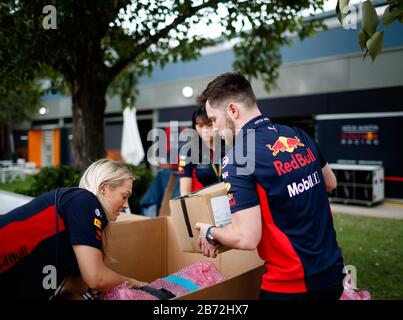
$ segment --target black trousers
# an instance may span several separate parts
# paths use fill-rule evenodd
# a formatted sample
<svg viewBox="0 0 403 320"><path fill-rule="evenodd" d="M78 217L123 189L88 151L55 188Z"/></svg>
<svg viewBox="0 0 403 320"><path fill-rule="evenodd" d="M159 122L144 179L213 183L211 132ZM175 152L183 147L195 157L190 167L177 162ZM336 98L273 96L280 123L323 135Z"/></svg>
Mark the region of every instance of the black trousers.
<svg viewBox="0 0 403 320"><path fill-rule="evenodd" d="M343 266L339 264L330 268L318 275L306 279L306 283L308 291L303 293L279 293L262 290L260 292L259 299L264 300L283 300L306 301L335 301L339 300L344 290L343 285L344 275L342 271Z"/></svg>
<svg viewBox="0 0 403 320"><path fill-rule="evenodd" d="M265 300L276 300L311 301L335 301L339 300L343 292L343 288L342 284L336 284L330 287L312 290L304 293L285 294L281 293L275 293L262 290L261 291L258 299Z"/></svg>

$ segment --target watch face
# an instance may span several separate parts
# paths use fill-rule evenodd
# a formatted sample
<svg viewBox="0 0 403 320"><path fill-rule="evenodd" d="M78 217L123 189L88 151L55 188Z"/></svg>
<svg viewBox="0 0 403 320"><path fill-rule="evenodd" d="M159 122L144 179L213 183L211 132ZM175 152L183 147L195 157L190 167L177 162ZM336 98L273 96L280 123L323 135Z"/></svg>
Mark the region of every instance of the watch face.
<svg viewBox="0 0 403 320"><path fill-rule="evenodd" d="M212 230L211 226L210 229L209 227L206 233L206 238L213 240L213 238L211 234L211 228Z"/></svg>
<svg viewBox="0 0 403 320"><path fill-rule="evenodd" d="M214 239L211 233L211 229L213 228L209 228L207 231L206 235L206 239L210 244L214 245L218 244L217 243Z"/></svg>

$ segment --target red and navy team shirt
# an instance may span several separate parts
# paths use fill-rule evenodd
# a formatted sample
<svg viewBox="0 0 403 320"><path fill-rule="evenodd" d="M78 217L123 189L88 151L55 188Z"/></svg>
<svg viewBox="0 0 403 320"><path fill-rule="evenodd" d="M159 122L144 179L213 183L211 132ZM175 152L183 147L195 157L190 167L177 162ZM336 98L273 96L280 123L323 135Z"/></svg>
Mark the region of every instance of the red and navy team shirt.
<svg viewBox="0 0 403 320"><path fill-rule="evenodd" d="M320 154L317 145L303 130L273 123L265 116L258 116L247 123L236 138L233 149L223 158L222 169L223 181L227 183L228 195L232 214L245 209L260 205L262 217L262 237L257 249L260 256L265 262L266 271L262 279L261 289L272 292L285 293L300 293L308 291L316 286L326 285L325 281L333 281L338 277L342 277L343 262L340 249L338 245L322 170L326 163ZM248 137L247 132L250 128L255 134ZM327 270L333 270L332 274L323 275Z"/></svg>
<svg viewBox="0 0 403 320"><path fill-rule="evenodd" d="M57 199L55 199L56 190L44 194L0 217L0 283L1 291L0 296L7 298L38 299L45 299L51 296L55 290L44 288L43 281L46 274L44 267L49 265L57 268L57 287L67 275L79 275L78 265L72 245L87 245L102 250L102 233L108 222L101 205L95 195L85 189L75 188L60 188L57 193ZM58 219L58 233L56 226L56 210L55 201L58 201L59 214Z"/></svg>
<svg viewBox="0 0 403 320"><path fill-rule="evenodd" d="M190 150L185 154L181 154L179 160L178 173L179 177L185 177L192 178L192 185L191 192L196 191L210 185L221 181L221 167L219 163L215 163L213 153L210 149L210 154L209 158L199 162L195 163L191 161L191 152ZM221 147L223 151L225 147L222 145ZM221 158L222 154L218 157Z"/></svg>

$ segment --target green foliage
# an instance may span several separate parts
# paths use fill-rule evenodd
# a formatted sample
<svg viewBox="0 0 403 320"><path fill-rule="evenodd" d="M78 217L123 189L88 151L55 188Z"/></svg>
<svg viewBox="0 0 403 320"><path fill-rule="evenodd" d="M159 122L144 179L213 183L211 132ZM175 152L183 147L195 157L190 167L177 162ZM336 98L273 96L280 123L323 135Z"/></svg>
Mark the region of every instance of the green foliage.
<svg viewBox="0 0 403 320"><path fill-rule="evenodd" d="M373 3L369 0L362 3L362 29L358 35L358 40L361 50L365 51L364 54L364 60L368 53L370 54L373 63L374 62L378 54L382 51L384 31L376 31L379 24L379 20ZM403 0L388 0L388 5L385 9L382 19L384 28L396 21L403 23ZM336 11L337 16L341 24L343 24L349 2L348 0L338 0Z"/></svg>
<svg viewBox="0 0 403 320"><path fill-rule="evenodd" d="M131 66L122 71L119 75L117 75L111 84L108 89L108 94L111 96L119 96L121 101L121 106L123 110L127 107L131 107L136 105L136 102L139 91L137 86L138 82L138 77L135 69Z"/></svg>
<svg viewBox="0 0 403 320"><path fill-rule="evenodd" d="M164 67L167 63L197 59L201 54L201 49L215 45L220 41L239 40L234 48L236 58L233 67L251 78L263 79L267 90L274 89L278 75L278 69L281 63L280 47L289 43L288 34L297 35L301 40L324 27L323 23L312 19L308 22L302 18L301 12L307 10L318 12L323 6L323 0L277 1L256 0L252 1L214 0L142 0L138 1L122 0L86 1L66 0L62 1L50 0L5 0L0 3L0 92L11 96L14 89L21 85L31 84L36 79L50 78L52 84L49 90L53 91L62 89L71 93L74 108L84 115L80 119L90 119L95 112L99 115L95 130L103 133L102 118L105 112L105 93L121 95L122 107L133 106L138 93L136 86L140 77L150 74L156 66ZM102 147L95 148L84 138L73 140L74 167L84 168L88 161L93 161L101 155ZM43 13L43 8L51 4L56 8L57 18L56 29L45 30L42 23L47 15ZM214 39L207 34L199 31L213 22L219 32ZM79 122L76 117L73 121L73 137L80 136ZM93 98L94 103L89 103L88 95ZM26 104L18 102L18 108ZM97 146L103 142L99 139Z"/></svg>
<svg viewBox="0 0 403 320"><path fill-rule="evenodd" d="M349 0L339 0L337 5L336 8L336 14L341 24L343 24L344 19L348 13L347 10L349 4Z"/></svg>
<svg viewBox="0 0 403 320"><path fill-rule="evenodd" d="M132 213L139 214L140 212L140 205L139 205L141 197L143 196L151 184L153 180L152 174L150 170L144 166L140 166L128 165L129 168L135 177L135 180L133 184L132 194L129 200L129 205Z"/></svg>
<svg viewBox="0 0 403 320"><path fill-rule="evenodd" d="M32 183L33 179L31 175L27 175L24 179L18 177L12 181L11 182L7 181L5 182L7 183L0 183L0 189L3 190L11 192L23 194L27 194L28 190L29 190Z"/></svg>
<svg viewBox="0 0 403 320"><path fill-rule="evenodd" d="M41 105L41 89L34 83L29 83L27 84L20 84L8 89L0 84L0 121L7 123L18 123L31 118L34 113L36 113Z"/></svg>
<svg viewBox="0 0 403 320"><path fill-rule="evenodd" d="M359 35L359 43L361 50L364 50L366 48L367 44L367 42L369 39L370 38L367 33L362 30L360 30L358 37Z"/></svg>
<svg viewBox="0 0 403 320"><path fill-rule="evenodd" d="M371 1L367 0L362 5L363 14L362 21L362 28L364 32L366 32L367 35L371 37L376 31L378 23L378 17L375 9Z"/></svg>
<svg viewBox="0 0 403 320"><path fill-rule="evenodd" d="M34 197L38 196L42 194L61 187L78 187L80 178L82 174L81 171L72 168L72 167L65 165L61 165L56 167L47 167L43 168L36 174L32 176L32 182L30 188L27 190L17 190L17 193L22 193Z"/></svg>
<svg viewBox="0 0 403 320"><path fill-rule="evenodd" d="M370 55L372 59L372 61L374 61L376 57L381 51L382 50L383 38L384 32L376 32L367 40L366 45L368 52Z"/></svg>
<svg viewBox="0 0 403 320"><path fill-rule="evenodd" d="M291 39L284 35L288 32L297 35L300 40L313 35L317 30L325 29L325 25L320 21L313 20L305 21L298 13L305 8L309 8L315 10L319 10L323 5L323 1L272 2L268 3L263 1L255 1L255 5L245 2L236 6L228 4L229 19L224 19L220 22L223 29L223 37L228 40L239 37L240 41L235 44L234 51L236 58L234 64L234 69L248 76L249 79L262 79L265 85L265 90L270 91L276 88L276 81L279 75L278 70L281 64L281 59L280 48L284 45L292 45ZM238 21L242 21L243 25L252 25L251 30L240 30L236 23Z"/></svg>
<svg viewBox="0 0 403 320"><path fill-rule="evenodd" d="M387 8L386 8L383 16L384 26L386 26L390 24L400 17L399 16L403 17L403 15L397 3L389 5Z"/></svg>
<svg viewBox="0 0 403 320"><path fill-rule="evenodd" d="M235 47L236 59L234 68L254 78L262 77L270 90L278 76L277 70L281 62L279 47L287 42L285 32L295 33L302 39L324 26L316 21L304 22L298 12L307 9L319 10L323 5L323 0L283 1L221 1L211 0L200 3L192 0L164 0L144 1L112 0L99 2L96 6L87 1L51 1L47 0L29 1L8 1L2 2L0 9L0 79L9 75L9 79L14 83L27 83L39 74L48 76L53 79L54 88L71 88L77 84L76 79L88 70L93 70L96 83L101 86L113 86L109 92L122 94L124 104L128 101L133 104L137 92L132 90L136 85L139 77L150 74L156 65L163 66L170 62L185 61L199 58L201 49L215 44L216 40L197 32L202 24L216 22L221 30L221 40L242 39ZM46 15L41 11L45 5L55 5L57 12L57 30L45 30L41 24ZM61 77L53 78L55 72Z"/></svg>

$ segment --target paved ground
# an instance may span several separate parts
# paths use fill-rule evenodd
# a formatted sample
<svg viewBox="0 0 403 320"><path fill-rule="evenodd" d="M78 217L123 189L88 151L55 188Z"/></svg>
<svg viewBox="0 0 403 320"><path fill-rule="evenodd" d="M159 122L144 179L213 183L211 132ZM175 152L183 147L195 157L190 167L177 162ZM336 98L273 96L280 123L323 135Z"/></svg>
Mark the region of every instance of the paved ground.
<svg viewBox="0 0 403 320"><path fill-rule="evenodd" d="M356 215L385 218L399 219L403 219L403 201L397 201L387 200L382 204L371 207L362 206L354 205L348 205L332 203L331 206L333 213L340 213Z"/></svg>

